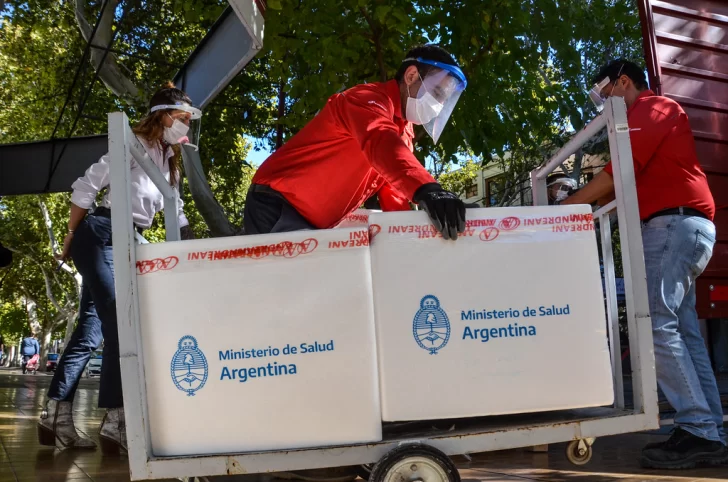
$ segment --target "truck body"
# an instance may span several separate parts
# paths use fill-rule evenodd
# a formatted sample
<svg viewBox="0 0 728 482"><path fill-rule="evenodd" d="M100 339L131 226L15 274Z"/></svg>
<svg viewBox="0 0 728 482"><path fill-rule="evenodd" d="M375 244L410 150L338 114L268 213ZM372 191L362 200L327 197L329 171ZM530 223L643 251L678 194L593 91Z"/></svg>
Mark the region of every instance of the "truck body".
<svg viewBox="0 0 728 482"><path fill-rule="evenodd" d="M696 283L698 316L704 319L728 318L728 2L717 0L638 0L644 49L650 87L657 93L679 102L687 114L693 131L699 160L706 174L716 205L715 221L717 236L712 258L706 270Z"/></svg>

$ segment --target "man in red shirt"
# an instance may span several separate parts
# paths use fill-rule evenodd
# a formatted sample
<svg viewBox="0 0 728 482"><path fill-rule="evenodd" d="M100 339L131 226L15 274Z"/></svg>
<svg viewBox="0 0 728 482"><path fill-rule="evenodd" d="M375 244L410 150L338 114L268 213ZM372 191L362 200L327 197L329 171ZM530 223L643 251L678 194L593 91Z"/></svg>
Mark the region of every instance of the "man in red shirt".
<svg viewBox="0 0 728 482"><path fill-rule="evenodd" d="M703 272L711 257L716 235L714 223L715 206L706 178L697 159L694 140L687 116L679 104L648 89L644 73L636 64L618 59L604 67L594 81L601 86L601 97L620 96L626 102L642 231L658 385L675 410L675 429L667 442L649 445L643 449L641 461L644 467L663 469L691 468L703 463L713 465L728 462L721 401L707 350L700 331L696 310L695 279ZM611 162L592 181L561 204L590 204L600 199L613 198L614 187Z"/></svg>
<svg viewBox="0 0 728 482"><path fill-rule="evenodd" d="M436 143L467 81L450 53L435 45L426 45L410 50L394 79L384 83L362 84L332 96L319 114L283 146L265 160L257 171L247 196L244 214L245 234L281 232L303 229L327 229L333 227L372 196L377 194L383 211L410 209L408 200L417 203L428 212L434 225L446 239L457 239L457 235L464 230L465 206L457 196L443 189L413 155L413 124L421 124Z"/></svg>

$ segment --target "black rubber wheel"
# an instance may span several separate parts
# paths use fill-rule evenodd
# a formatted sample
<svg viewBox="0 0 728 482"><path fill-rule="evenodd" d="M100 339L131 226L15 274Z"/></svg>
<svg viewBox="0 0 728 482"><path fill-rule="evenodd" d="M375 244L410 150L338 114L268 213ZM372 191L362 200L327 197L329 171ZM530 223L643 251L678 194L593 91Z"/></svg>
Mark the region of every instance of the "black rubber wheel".
<svg viewBox="0 0 728 482"><path fill-rule="evenodd" d="M374 464L362 464L357 467L357 473L360 478L364 480L369 480Z"/></svg>
<svg viewBox="0 0 728 482"><path fill-rule="evenodd" d="M400 446L390 451L376 463L371 472L368 482L399 482L400 480L428 482L461 482L460 475L456 467L449 457L439 450L428 445L412 443Z"/></svg>

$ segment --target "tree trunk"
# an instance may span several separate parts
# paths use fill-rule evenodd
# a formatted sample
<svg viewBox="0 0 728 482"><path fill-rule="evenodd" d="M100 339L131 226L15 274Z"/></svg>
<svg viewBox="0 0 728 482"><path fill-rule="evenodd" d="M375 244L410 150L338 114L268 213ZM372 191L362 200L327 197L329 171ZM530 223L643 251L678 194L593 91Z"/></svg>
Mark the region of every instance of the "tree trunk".
<svg viewBox="0 0 728 482"><path fill-rule="evenodd" d="M29 331L37 333L41 330L41 326L38 321L37 314L37 306L35 301L25 298L25 304L28 321Z"/></svg>
<svg viewBox="0 0 728 482"><path fill-rule="evenodd" d="M10 346L7 364L8 367L13 367L17 366L15 362L17 358L17 352L18 354L17 348L16 346L12 346L11 348Z"/></svg>
<svg viewBox="0 0 728 482"><path fill-rule="evenodd" d="M78 316L80 316L80 300L79 303L79 311L78 311L67 317L67 320L65 334L63 342L63 351L67 347L73 333L75 325L75 322Z"/></svg>
<svg viewBox="0 0 728 482"><path fill-rule="evenodd" d="M41 332L38 336L38 340L40 345L41 350L40 355L40 365L39 370L45 367L44 363L48 354L51 341L52 333L52 323L48 322L42 327Z"/></svg>
<svg viewBox="0 0 728 482"><path fill-rule="evenodd" d="M75 321L78 311L80 308L80 301L82 286L82 279L81 275L67 264L60 261L58 261L59 266L65 271L74 276L76 283L76 288L79 301L76 304L76 309L72 310L73 314L67 316L68 320L64 341L64 349L68 342L73 332ZM40 206L46 226L52 253L57 253L59 247L53 231L53 225L47 207L43 201L39 201Z"/></svg>
<svg viewBox="0 0 728 482"><path fill-rule="evenodd" d="M58 252L58 244L52 229L53 225L47 207L43 201L39 200L39 204L43 217L49 239L51 251L54 254Z"/></svg>

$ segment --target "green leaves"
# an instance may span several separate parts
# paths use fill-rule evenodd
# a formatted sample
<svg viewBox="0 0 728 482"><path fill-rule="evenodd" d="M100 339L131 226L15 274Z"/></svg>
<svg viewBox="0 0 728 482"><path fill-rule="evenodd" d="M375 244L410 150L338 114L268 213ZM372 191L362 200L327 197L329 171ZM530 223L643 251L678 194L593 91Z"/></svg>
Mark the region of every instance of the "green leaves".
<svg viewBox="0 0 728 482"><path fill-rule="evenodd" d="M56 272L57 264L52 256L51 245L43 215L41 203L47 208L50 221L58 230L58 243L62 242L68 215L68 194L54 194L39 196L24 196L3 198L0 205L0 242L13 251L13 264L0 272L0 278L4 278L0 291L0 333L13 337L20 336L20 331L29 329L29 318L26 312L27 304L34 304L37 320L45 331L53 329L53 323L61 313L56 305L63 307L71 306L71 312L78 298L78 294L74 277L65 271Z"/></svg>
<svg viewBox="0 0 728 482"><path fill-rule="evenodd" d="M0 143L49 139L86 46L74 18L74 3L48 0L21 1L10 0L13 10L0 25ZM154 3L154 15L137 2L123 2L125 13L114 48L125 73L139 87L147 90L147 97L136 105L128 106L112 95L103 84L97 80L73 136L107 132L106 113L125 109L134 122L147 111L148 95L173 76L228 4L225 0L161 0ZM256 57L247 70L236 78L204 113L201 149L208 178L233 222L240 226L244 197L253 170L242 165L249 148L241 143L242 134L264 139L273 130L272 115L275 108L275 89L267 75L267 61ZM39 196L20 196L0 199L0 241L20 251L10 271L0 272L0 277L7 275L0 291L0 301L9 304L0 306L0 334L15 333L14 322L18 307L31 295L37 302L38 319L42 323L53 321L59 313L46 293L44 271L53 281L52 293L61 305L78 300L73 278L64 271L57 272L44 222L38 204ZM67 134L79 111L77 107L95 72L89 62L74 90L57 134L60 138ZM62 242L68 219L70 198L67 193L42 196L51 214L56 240ZM190 198L188 189L183 189L187 215L199 237L207 235L207 228ZM152 241L164 240L162 216L148 235ZM92 22L99 13L99 2L89 3L86 15ZM27 329L28 318L22 318Z"/></svg>
<svg viewBox="0 0 728 482"><path fill-rule="evenodd" d="M469 188L478 182L478 174L482 171L482 166L477 162L472 159L469 159L456 169L452 169L449 165L447 171L438 177L438 182L442 185L444 189L448 190L460 196L465 195Z"/></svg>
<svg viewBox="0 0 728 482"><path fill-rule="evenodd" d="M375 8L375 14L374 16L380 24L386 24L388 14L392 11L392 6L386 5L380 5Z"/></svg>

